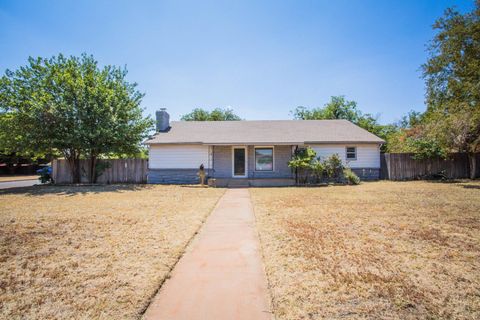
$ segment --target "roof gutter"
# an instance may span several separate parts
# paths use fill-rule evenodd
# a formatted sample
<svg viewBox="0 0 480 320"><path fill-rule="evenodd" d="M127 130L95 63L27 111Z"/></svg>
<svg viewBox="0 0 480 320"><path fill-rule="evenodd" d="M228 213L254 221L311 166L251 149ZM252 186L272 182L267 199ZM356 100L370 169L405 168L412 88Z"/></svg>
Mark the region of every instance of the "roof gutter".
<svg viewBox="0 0 480 320"><path fill-rule="evenodd" d="M298 145L321 144L380 144L380 145L385 143L385 141L380 141L320 141L288 142L273 142L269 141L255 142L210 142L190 141L174 142L163 142L147 141L143 144L152 145L186 145L184 144L193 145L191 144L200 145L220 146L243 145Z"/></svg>
<svg viewBox="0 0 480 320"><path fill-rule="evenodd" d="M303 143L308 144L383 144L386 142L382 140L383 141L306 141Z"/></svg>

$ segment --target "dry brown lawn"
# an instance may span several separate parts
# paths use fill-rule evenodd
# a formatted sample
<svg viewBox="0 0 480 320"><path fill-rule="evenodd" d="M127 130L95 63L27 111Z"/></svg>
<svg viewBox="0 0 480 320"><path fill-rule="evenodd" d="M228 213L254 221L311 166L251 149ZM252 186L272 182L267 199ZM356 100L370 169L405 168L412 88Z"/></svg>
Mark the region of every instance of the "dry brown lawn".
<svg viewBox="0 0 480 320"><path fill-rule="evenodd" d="M281 319L480 319L480 182L448 183L418 182L373 182L355 186L337 186L313 188L268 188L251 190L264 255L267 275L271 289L275 316Z"/></svg>
<svg viewBox="0 0 480 320"><path fill-rule="evenodd" d="M0 319L48 319L53 318L76 319L82 318L125 319L134 319L139 317L162 282L183 251L188 242L199 228L225 190L219 189L173 186L129 186L66 187L44 186L0 192Z"/></svg>

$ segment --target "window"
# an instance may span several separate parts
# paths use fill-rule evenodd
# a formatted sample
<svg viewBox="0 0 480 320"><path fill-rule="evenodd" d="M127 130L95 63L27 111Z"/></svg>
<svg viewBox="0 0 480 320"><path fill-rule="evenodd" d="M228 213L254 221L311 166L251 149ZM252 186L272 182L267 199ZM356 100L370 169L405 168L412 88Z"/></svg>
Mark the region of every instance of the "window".
<svg viewBox="0 0 480 320"><path fill-rule="evenodd" d="M273 148L269 147L270 148L266 148L262 147L263 148L255 148L255 170L258 171L273 171Z"/></svg>
<svg viewBox="0 0 480 320"><path fill-rule="evenodd" d="M356 149L356 147L346 147L346 159L349 160L356 160L357 156Z"/></svg>

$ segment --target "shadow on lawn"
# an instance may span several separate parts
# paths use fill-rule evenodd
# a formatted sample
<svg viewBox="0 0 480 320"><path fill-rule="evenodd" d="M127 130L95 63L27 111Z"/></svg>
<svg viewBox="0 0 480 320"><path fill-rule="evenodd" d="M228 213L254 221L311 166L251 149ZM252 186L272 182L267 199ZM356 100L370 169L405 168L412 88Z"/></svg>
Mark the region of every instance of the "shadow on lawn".
<svg viewBox="0 0 480 320"><path fill-rule="evenodd" d="M39 185L28 187L20 187L0 190L0 195L15 194L22 194L28 196L40 196L50 194L67 195L72 196L80 194L84 195L89 194L98 194L108 192L114 192L135 191L151 189L152 185L140 184L113 184L111 185Z"/></svg>
<svg viewBox="0 0 480 320"><path fill-rule="evenodd" d="M480 184L470 184L475 182L479 182L479 180L455 179L451 179L447 180L425 180L425 181L430 183L449 184L453 184L459 187L462 187L466 189L480 189Z"/></svg>
<svg viewBox="0 0 480 320"><path fill-rule="evenodd" d="M190 184L192 185L184 184L186 185L180 184L182 185L177 185L180 186L182 188L188 188L197 189L201 189L214 188L207 185L203 185L203 186L199 184Z"/></svg>
<svg viewBox="0 0 480 320"><path fill-rule="evenodd" d="M460 186L464 187L462 188L471 189L480 189L480 185L474 185L464 184L460 184Z"/></svg>

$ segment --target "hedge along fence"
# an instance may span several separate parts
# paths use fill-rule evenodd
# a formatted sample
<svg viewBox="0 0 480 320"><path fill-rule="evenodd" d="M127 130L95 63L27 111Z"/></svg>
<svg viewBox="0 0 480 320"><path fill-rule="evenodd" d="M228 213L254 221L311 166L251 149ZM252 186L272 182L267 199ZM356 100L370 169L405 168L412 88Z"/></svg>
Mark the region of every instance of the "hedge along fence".
<svg viewBox="0 0 480 320"><path fill-rule="evenodd" d="M115 159L111 160L98 160L107 163L107 167L97 179L97 183L103 184L118 183L147 183L147 178L148 160L144 159ZM72 183L72 178L69 167L68 162L63 159L52 161L52 175L55 183L63 184L64 183ZM80 160L81 183L89 183L88 178L89 167L90 167L89 161L85 160Z"/></svg>
<svg viewBox="0 0 480 320"><path fill-rule="evenodd" d="M470 170L468 156L466 153L452 153L448 155L446 159L440 157L420 160L414 159L415 153L386 153L381 155L381 179L392 180L403 180L426 179L433 178L437 175L442 175L449 179L458 179L469 178L470 174ZM476 176L480 176L480 152L476 156Z"/></svg>

